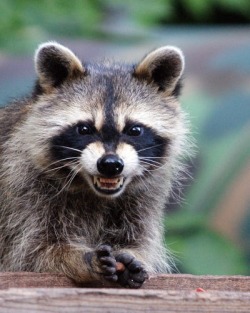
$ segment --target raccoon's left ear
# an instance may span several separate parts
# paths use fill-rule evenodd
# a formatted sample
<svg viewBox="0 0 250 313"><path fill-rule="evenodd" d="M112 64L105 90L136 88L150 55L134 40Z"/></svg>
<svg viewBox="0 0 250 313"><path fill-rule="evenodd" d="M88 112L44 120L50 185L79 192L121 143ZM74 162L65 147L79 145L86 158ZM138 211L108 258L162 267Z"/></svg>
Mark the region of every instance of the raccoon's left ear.
<svg viewBox="0 0 250 313"><path fill-rule="evenodd" d="M175 47L171 46L167 46L157 49L150 53L135 67L134 76L140 79L143 79L158 86L159 91L163 91L166 95L171 95L174 91L182 75L184 68L184 58L183 54L181 50Z"/></svg>
<svg viewBox="0 0 250 313"><path fill-rule="evenodd" d="M41 88L46 92L50 92L53 87L57 87L61 85L65 80L72 78L77 77L77 75L83 74L85 71L81 62L72 51L62 45L55 42L47 42L39 46L35 54L35 66L38 77L38 82Z"/></svg>

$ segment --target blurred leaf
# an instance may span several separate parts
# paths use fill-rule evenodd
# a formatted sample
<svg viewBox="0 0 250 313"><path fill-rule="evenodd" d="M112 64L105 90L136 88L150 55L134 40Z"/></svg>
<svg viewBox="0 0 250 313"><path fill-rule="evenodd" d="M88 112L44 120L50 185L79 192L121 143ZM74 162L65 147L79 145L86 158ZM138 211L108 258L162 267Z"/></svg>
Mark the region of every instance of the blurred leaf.
<svg viewBox="0 0 250 313"><path fill-rule="evenodd" d="M201 215L200 213L181 210L181 211L171 214L170 215L166 217L165 223L165 227L168 233L170 232L172 234L177 232L180 233L184 232L191 229L193 231L194 229L201 228L203 225L204 215Z"/></svg>
<svg viewBox="0 0 250 313"><path fill-rule="evenodd" d="M189 273L197 274L226 275L233 275L246 274L247 270L246 262L243 257L239 250L227 240L214 233L206 231L201 232L193 235L186 239L183 245L183 263L185 270Z"/></svg>
<svg viewBox="0 0 250 313"><path fill-rule="evenodd" d="M209 1L191 0L183 0L182 2L187 11L188 12L192 15L195 20L202 21L206 21L207 17L208 16L212 14L212 9L211 2Z"/></svg>
<svg viewBox="0 0 250 313"><path fill-rule="evenodd" d="M166 231L165 241L168 249L173 253L177 267L181 272L200 275L210 274L211 275L227 275L248 274L247 261L242 252L231 242L209 228L206 224L206 217L193 212L181 210L179 212L169 215L166 219L165 225Z"/></svg>
<svg viewBox="0 0 250 313"><path fill-rule="evenodd" d="M51 1L47 0L34 1L28 0L0 0L0 45L2 49L13 50L18 52L23 51L28 51L33 48L34 44L42 41L42 40L61 35L73 37L80 36L87 36L91 35L98 36L101 31L99 26L103 18L102 1L98 0L76 0L72 1L60 0L55 0Z"/></svg>
<svg viewBox="0 0 250 313"><path fill-rule="evenodd" d="M219 2L221 6L232 11L238 11L242 13L242 14L247 16L248 17L249 17L250 9L250 4L249 0L220 0ZM214 0L214 3L216 3L216 0Z"/></svg>
<svg viewBox="0 0 250 313"><path fill-rule="evenodd" d="M151 25L159 22L163 17L165 18L171 16L173 13L173 8L170 1L166 0L155 0L152 4L152 1L138 0L136 1L132 0L128 0L125 2L122 0L108 0L109 5L114 9L119 10L124 13L127 14L127 18L137 22L144 25Z"/></svg>

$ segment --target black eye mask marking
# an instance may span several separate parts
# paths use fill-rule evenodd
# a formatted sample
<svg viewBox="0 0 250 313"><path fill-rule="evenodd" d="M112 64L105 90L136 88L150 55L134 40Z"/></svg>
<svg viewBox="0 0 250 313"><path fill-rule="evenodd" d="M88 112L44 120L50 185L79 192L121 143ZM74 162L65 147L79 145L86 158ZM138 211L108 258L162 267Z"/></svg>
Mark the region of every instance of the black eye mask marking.
<svg viewBox="0 0 250 313"><path fill-rule="evenodd" d="M121 139L127 143L132 145L137 152L140 157L162 157L166 152L166 147L169 145L170 141L169 139L161 137L151 128L140 123L129 121L124 128L123 133Z"/></svg>
<svg viewBox="0 0 250 313"><path fill-rule="evenodd" d="M64 132L59 135L54 137L51 142L51 150L53 157L57 160L67 160L80 157L82 151L91 143L98 141L102 142L106 151L115 151L119 142L125 142L133 146L140 158L161 157L165 155L167 146L170 144L170 140L160 136L151 128L142 124L143 123L128 121L122 133L120 133L111 125L105 124L99 132L95 129L93 122L89 121L79 122L75 125L67 128Z"/></svg>
<svg viewBox="0 0 250 313"><path fill-rule="evenodd" d="M64 130L64 132L53 138L51 142L51 150L53 155L57 160L61 160L69 158L79 157L81 155L81 151L86 148L87 145L97 140L96 130L91 120L86 122L78 122L75 126L71 126Z"/></svg>

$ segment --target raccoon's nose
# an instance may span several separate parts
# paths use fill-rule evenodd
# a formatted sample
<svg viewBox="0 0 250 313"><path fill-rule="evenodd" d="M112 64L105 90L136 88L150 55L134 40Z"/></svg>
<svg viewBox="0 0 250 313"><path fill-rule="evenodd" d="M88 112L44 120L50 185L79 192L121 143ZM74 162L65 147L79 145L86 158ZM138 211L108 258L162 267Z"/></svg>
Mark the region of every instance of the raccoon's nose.
<svg viewBox="0 0 250 313"><path fill-rule="evenodd" d="M117 155L113 155L109 154L111 155L106 155L101 158L97 161L97 168L99 172L103 175L110 177L112 176L119 175L122 171L124 167L124 165L123 160L116 156Z"/></svg>

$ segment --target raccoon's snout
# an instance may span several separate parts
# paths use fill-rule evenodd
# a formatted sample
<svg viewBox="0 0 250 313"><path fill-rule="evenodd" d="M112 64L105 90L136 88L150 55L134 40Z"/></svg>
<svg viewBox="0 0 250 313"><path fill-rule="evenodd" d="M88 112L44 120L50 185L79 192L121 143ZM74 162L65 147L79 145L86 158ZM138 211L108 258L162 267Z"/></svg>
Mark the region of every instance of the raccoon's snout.
<svg viewBox="0 0 250 313"><path fill-rule="evenodd" d="M116 155L111 154L101 157L97 162L97 168L100 174L101 174L107 177L117 176L118 175L122 172L124 167L124 163L122 159L121 159Z"/></svg>

